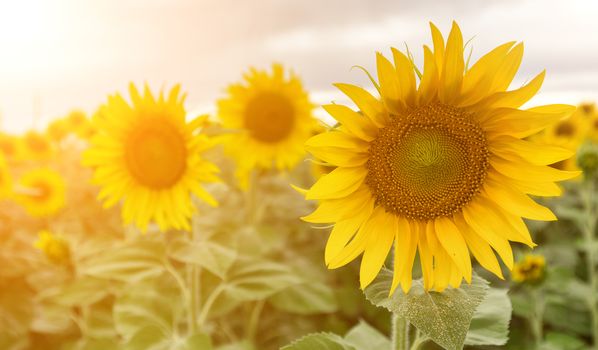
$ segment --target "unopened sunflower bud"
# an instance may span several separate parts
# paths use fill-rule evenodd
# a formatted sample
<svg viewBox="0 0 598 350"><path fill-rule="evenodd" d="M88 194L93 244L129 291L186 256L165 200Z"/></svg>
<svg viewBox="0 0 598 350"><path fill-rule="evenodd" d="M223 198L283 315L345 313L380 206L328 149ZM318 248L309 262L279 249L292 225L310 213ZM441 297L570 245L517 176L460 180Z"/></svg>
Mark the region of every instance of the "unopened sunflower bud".
<svg viewBox="0 0 598 350"><path fill-rule="evenodd" d="M57 265L67 265L70 260L70 248L68 242L62 237L53 234L46 230L44 230L39 233L39 239L34 243L34 247L42 251L50 262Z"/></svg>
<svg viewBox="0 0 598 350"><path fill-rule="evenodd" d="M544 279L546 272L546 264L544 256L528 254L520 261L514 264L511 274L513 281L519 283L526 283L534 285L541 283Z"/></svg>

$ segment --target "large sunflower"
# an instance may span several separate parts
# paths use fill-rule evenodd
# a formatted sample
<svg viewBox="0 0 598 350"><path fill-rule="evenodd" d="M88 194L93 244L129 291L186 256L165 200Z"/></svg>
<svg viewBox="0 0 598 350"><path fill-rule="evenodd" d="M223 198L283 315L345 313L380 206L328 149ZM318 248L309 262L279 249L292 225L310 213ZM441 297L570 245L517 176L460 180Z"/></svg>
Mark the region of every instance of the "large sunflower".
<svg viewBox="0 0 598 350"><path fill-rule="evenodd" d="M43 168L29 171L21 177L15 187L15 199L32 217L48 217L54 215L64 208L66 195L65 190L65 184L61 175L55 171Z"/></svg>
<svg viewBox="0 0 598 350"><path fill-rule="evenodd" d="M312 115L313 107L298 77L291 73L287 79L282 65L273 64L271 76L265 71L254 69L244 76L245 83L233 84L228 89L229 97L218 101L218 114L225 128L237 131L225 137L225 151L234 158L238 166L237 174L243 187L246 187L248 175L252 169L289 169L296 165L305 155L303 144L312 134L318 123Z"/></svg>
<svg viewBox="0 0 598 350"><path fill-rule="evenodd" d="M337 167L314 184L306 193L307 199L320 201L319 207L304 220L315 223L335 223L326 247L325 260L330 269L343 266L363 253L360 273L361 287L365 288L377 275L394 243L394 277L391 292L399 285L407 292L412 284L412 266L418 253L426 290L442 291L449 285L458 288L463 278L470 283L472 275L470 251L482 266L503 278L494 250L510 270L514 264L510 241L523 243L531 247L535 245L522 218L541 220L556 220L551 211L533 201L528 195L547 196L559 195L561 191L555 182L576 176L577 172L562 172L546 165L571 157L572 152L552 146L541 146L521 139L541 130L572 112L574 107L566 105L549 105L522 110L518 108L538 92L544 77L544 71L521 88L507 91L521 63L523 45L510 42L495 48L467 70L463 57L464 44L459 27L455 22L446 43L437 28L431 24L434 51L424 45L424 67L418 86L415 72L419 72L405 54L393 48L394 65L381 54L376 55L380 98L355 85L336 84L358 107L361 113L339 104L323 106L340 124L337 129L312 137L305 146L316 157Z"/></svg>
<svg viewBox="0 0 598 350"><path fill-rule="evenodd" d="M190 193L215 206L216 202L200 183L217 181L218 168L201 157L201 152L212 146L212 142L205 135L199 133L198 127L201 123L199 118L189 122L185 121L184 95L180 96L180 86L174 87L165 99L162 93L156 100L147 86L142 97L135 86L130 85L131 105L119 94L109 97L107 104L102 107L98 117L94 119L98 132L90 141L90 146L84 155L84 164L95 168L93 182L103 187L98 198L104 201L105 207L111 207L124 198L122 213L125 222L134 224L145 231L150 221L155 221L163 231L169 228L190 230L189 220L194 211Z"/></svg>

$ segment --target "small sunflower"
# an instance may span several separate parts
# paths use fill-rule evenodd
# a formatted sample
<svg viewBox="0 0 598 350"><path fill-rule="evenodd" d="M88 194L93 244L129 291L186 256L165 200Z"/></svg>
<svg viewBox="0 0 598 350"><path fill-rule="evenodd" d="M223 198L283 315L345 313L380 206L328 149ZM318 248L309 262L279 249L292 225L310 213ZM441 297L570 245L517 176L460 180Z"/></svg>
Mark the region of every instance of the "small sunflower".
<svg viewBox="0 0 598 350"><path fill-rule="evenodd" d="M65 205L65 184L63 179L59 173L49 169L36 169L26 173L21 177L16 185L14 198L17 202L24 207L29 214L34 217L46 217L54 215L62 209Z"/></svg>
<svg viewBox="0 0 598 350"><path fill-rule="evenodd" d="M514 282L521 283L525 283L536 284L540 282L544 279L546 267L545 257L540 255L527 254L521 261L515 263L511 273L511 277Z"/></svg>
<svg viewBox="0 0 598 350"><path fill-rule="evenodd" d="M47 160L51 158L53 154L54 150L53 146L47 136L36 131L31 130L24 134L20 140L21 156L24 160Z"/></svg>
<svg viewBox="0 0 598 350"><path fill-rule="evenodd" d="M69 132L66 123L63 119L56 119L49 123L46 129L45 133L48 138L53 141L57 143L61 142L63 140L68 136Z"/></svg>
<svg viewBox="0 0 598 350"><path fill-rule="evenodd" d="M12 135L4 133L0 133L0 152L4 155L6 159L14 159L18 156L19 152L19 143L18 138Z"/></svg>
<svg viewBox="0 0 598 350"><path fill-rule="evenodd" d="M34 243L34 247L38 249L43 252L47 259L51 262L58 265L64 265L69 263L71 254L69 245L67 241L62 237L54 234L46 230L42 230L38 236L38 240Z"/></svg>
<svg viewBox="0 0 598 350"><path fill-rule="evenodd" d="M218 181L216 174L219 168L201 157L201 152L212 146L212 142L204 135L199 133L198 127L201 123L201 117L190 122L185 121L186 113L183 105L185 96L179 94L180 86L173 87L166 99L162 93L156 100L147 86L142 96L132 83L130 87L131 105L119 94L109 97L107 104L102 107L98 117L94 119L98 132L90 141L90 146L84 155L84 164L95 169L93 182L103 187L98 198L104 201L105 207L111 207L122 199L124 203L122 211L123 219L127 224L133 223L145 232L150 221L155 221L163 231L169 228L190 230L189 220L195 210L189 193L192 193L213 206L218 205L211 195L202 187L200 183Z"/></svg>
<svg viewBox="0 0 598 350"><path fill-rule="evenodd" d="M587 138L591 121L584 112L582 108L578 108L574 113L567 117L548 127L541 133L532 137L531 139L540 143L562 147L575 153ZM561 170L576 171L580 169L576 166L575 156L552 164L551 166Z"/></svg>
<svg viewBox="0 0 598 350"><path fill-rule="evenodd" d="M567 105L549 105L526 109L519 108L538 91L544 78L544 71L521 88L508 90L522 59L523 45L510 42L495 48L467 70L463 56L464 46L460 28L454 22L446 44L438 28L431 24L434 50L424 46L424 67L418 86L415 72L419 73L408 55L392 48L394 63L377 53L378 83L374 83L381 96L377 98L356 85L336 84L360 109L359 113L344 105L332 104L323 107L341 124L335 129L307 140L306 147L316 157L338 168L320 178L306 193L306 199L319 201L319 207L304 220L314 223L335 223L325 250L325 260L329 268L339 268L361 255L360 284L363 289L376 277L394 243L394 276L391 293L400 285L406 293L412 284L412 268L417 253L421 264L425 290L443 291L447 286L458 287L464 278L469 284L472 277L471 253L483 267L503 278L495 250L509 269L513 268L513 253L509 241L535 246L522 217L537 220L557 220L549 209L538 204L527 195L556 196L562 192L555 182L578 176L578 172L564 172L546 165L571 157L573 152L557 147L537 144L522 139L545 128L573 112L574 107Z"/></svg>
<svg viewBox="0 0 598 350"><path fill-rule="evenodd" d="M237 174L243 187L247 186L248 176L252 169L289 169L295 166L305 155L303 144L311 135L318 124L312 114L313 107L298 77L291 73L287 79L282 65L273 64L271 75L264 71L252 69L244 77L246 82L232 85L228 89L228 97L218 101L218 114L225 127L239 132L225 136L225 151L236 160L238 167Z"/></svg>
<svg viewBox="0 0 598 350"><path fill-rule="evenodd" d="M9 167L6 162L4 155L0 152L0 199L4 199L10 197L12 193L13 186L13 182Z"/></svg>

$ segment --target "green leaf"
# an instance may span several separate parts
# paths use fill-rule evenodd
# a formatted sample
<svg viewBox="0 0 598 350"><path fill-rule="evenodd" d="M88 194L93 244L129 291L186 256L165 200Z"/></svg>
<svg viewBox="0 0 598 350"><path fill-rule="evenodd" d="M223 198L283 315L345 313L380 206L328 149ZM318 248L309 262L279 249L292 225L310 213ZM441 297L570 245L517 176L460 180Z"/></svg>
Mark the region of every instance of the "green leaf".
<svg viewBox="0 0 598 350"><path fill-rule="evenodd" d="M387 337L371 326L364 321L361 321L358 325L353 328L346 334L345 339L346 342L352 345L357 349L391 349L391 342Z"/></svg>
<svg viewBox="0 0 598 350"><path fill-rule="evenodd" d="M94 303L106 297L109 293L109 281L87 276L83 276L63 286L57 292L51 299L58 304L71 307L76 306L86 306Z"/></svg>
<svg viewBox="0 0 598 350"><path fill-rule="evenodd" d="M159 327L153 325L149 325L138 329L126 343L124 349L127 350L168 350L172 344L172 339L170 334L164 332L164 330Z"/></svg>
<svg viewBox="0 0 598 350"><path fill-rule="evenodd" d="M322 313L331 313L336 311L338 307L334 292L331 287L319 282L306 282L299 285L289 287L273 295L269 300L271 304L280 310L297 314L306 315Z"/></svg>
<svg viewBox="0 0 598 350"><path fill-rule="evenodd" d="M278 292L293 285L301 284L301 279L297 276L290 267L282 264L269 261L250 261L240 262L236 267L231 269L232 273L225 285L226 293L233 298L240 301L261 300L265 299Z"/></svg>
<svg viewBox="0 0 598 350"><path fill-rule="evenodd" d="M150 277L154 277L160 275L164 270L165 249L163 243L156 241L142 240L140 241L128 242L120 246L113 249L104 251L82 262L79 269L82 274L107 279L113 279L130 283L134 283Z"/></svg>
<svg viewBox="0 0 598 350"><path fill-rule="evenodd" d="M475 311L465 342L466 345L493 345L498 346L506 344L508 340L509 330L509 323L511 318L512 308L510 300L507 294L508 290L491 288L488 292L485 298Z"/></svg>
<svg viewBox="0 0 598 350"><path fill-rule="evenodd" d="M191 242L182 238L173 241L170 245L168 254L172 259L189 264L196 264L202 267L223 279L235 260L237 253L231 249L215 243L207 241L195 242Z"/></svg>
<svg viewBox="0 0 598 350"><path fill-rule="evenodd" d="M461 349L463 345L475 311L486 295L488 288L488 282L477 276L472 277L472 284L463 284L459 289L449 288L442 293L425 291L421 280L414 281L409 293L405 295L401 290L397 290L392 296L388 296L392 280L392 272L385 268L373 283L364 291L368 300L377 306L384 307L406 319L436 343L446 349Z"/></svg>
<svg viewBox="0 0 598 350"><path fill-rule="evenodd" d="M185 344L181 347L177 347L176 350L209 350L213 349L211 340L209 336L205 334L195 334L186 339Z"/></svg>
<svg viewBox="0 0 598 350"><path fill-rule="evenodd" d="M281 348L281 350L358 350L358 349L336 334L328 333L317 333L305 336Z"/></svg>
<svg viewBox="0 0 598 350"><path fill-rule="evenodd" d="M118 298L114 306L114 320L116 330L126 339L133 337L143 328L150 326L158 329L165 334L169 334L173 332L172 328L178 318L182 312L182 308L180 304L181 296L170 291L160 287L160 282L137 285Z"/></svg>

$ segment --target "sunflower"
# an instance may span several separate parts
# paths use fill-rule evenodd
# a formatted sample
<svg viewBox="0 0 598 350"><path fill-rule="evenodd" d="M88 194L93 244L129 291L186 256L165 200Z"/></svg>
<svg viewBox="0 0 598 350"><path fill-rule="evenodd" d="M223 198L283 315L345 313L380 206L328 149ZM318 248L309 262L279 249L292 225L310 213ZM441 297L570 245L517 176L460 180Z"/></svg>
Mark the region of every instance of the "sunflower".
<svg viewBox="0 0 598 350"><path fill-rule="evenodd" d="M4 156L1 152L0 155L0 200L11 196L13 183L11 173Z"/></svg>
<svg viewBox="0 0 598 350"><path fill-rule="evenodd" d="M51 158L53 154L54 150L52 145L50 141L47 136L36 131L30 130L23 135L20 141L20 145L21 157L25 160L47 160Z"/></svg>
<svg viewBox="0 0 598 350"><path fill-rule="evenodd" d="M0 132L0 152L8 159L15 159L19 153L18 138L12 135Z"/></svg>
<svg viewBox="0 0 598 350"><path fill-rule="evenodd" d="M48 138L53 141L57 143L61 142L63 140L68 136L69 132L66 123L64 119L56 119L49 123L46 129L45 133Z"/></svg>
<svg viewBox="0 0 598 350"><path fill-rule="evenodd" d="M237 131L224 137L226 152L235 159L238 166L237 175L243 188L247 187L248 176L252 169L289 169L295 166L305 155L303 144L311 135L318 124L312 114L313 107L298 77L291 73L287 79L282 65L273 64L271 76L267 71L252 69L244 77L246 82L232 85L228 89L228 97L218 101L218 114L225 128Z"/></svg>
<svg viewBox="0 0 598 350"><path fill-rule="evenodd" d="M46 217L54 215L65 206L65 184L61 175L54 171L49 169L36 169L25 173L19 180L15 189L15 199L31 216L38 217Z"/></svg>
<svg viewBox="0 0 598 350"><path fill-rule="evenodd" d="M544 256L539 255L527 254L522 260L514 264L511 275L513 281L519 283L525 283L536 284L542 281L545 275L546 265Z"/></svg>
<svg viewBox="0 0 598 350"><path fill-rule="evenodd" d="M523 110L518 108L538 92L544 77L544 71L520 88L507 91L521 62L524 46L511 42L500 46L485 55L470 68L465 68L462 33L455 22L446 42L437 28L431 24L434 50L424 46L424 68L418 85L415 73L419 73L409 56L393 48L394 65L381 54L377 54L378 83L374 83L381 96L377 98L356 85L336 84L360 109L359 113L344 105L332 104L323 107L341 124L336 129L313 137L305 143L312 155L338 168L321 178L305 193L307 200L319 200L319 207L304 220L314 223L335 223L325 250L325 261L330 269L343 266L363 253L360 271L360 284L363 289L375 278L394 243L394 274L391 293L400 285L405 293L411 288L414 259L418 253L426 290L443 291L447 286L458 287L463 279L470 283L472 275L471 253L484 268L503 278L494 250L510 270L513 266L513 253L509 241L535 246L522 217L537 220L557 220L551 211L533 201L528 195L555 196L562 192L555 182L577 176L578 172L565 172L546 166L572 156L572 152L555 146L540 145L521 139L541 130L572 112L574 108L568 105L548 105Z"/></svg>
<svg viewBox="0 0 598 350"><path fill-rule="evenodd" d="M589 135L590 131L590 127L591 120L585 112L583 108L578 108L573 114L561 120L545 129L542 133L532 137L531 139L540 143L562 147L572 151L576 152ZM575 156L555 163L550 165L558 169L574 171L579 169L576 164Z"/></svg>
<svg viewBox="0 0 598 350"><path fill-rule="evenodd" d="M189 220L195 210L189 193L194 194L214 207L217 203L199 183L217 181L218 168L201 157L200 153L210 147L213 143L204 135L198 133L198 127L201 123L201 117L189 123L185 121L186 113L183 105L185 96L180 94L180 86L175 86L166 99L162 93L156 100L146 85L143 97L132 83L130 87L131 104L127 103L120 94L109 97L95 121L98 132L90 141L90 146L84 155L84 164L95 169L92 182L103 187L98 197L109 208L124 199L122 214L125 223L135 223L141 230L145 231L150 221L155 221L163 231L169 228L190 230Z"/></svg>
<svg viewBox="0 0 598 350"><path fill-rule="evenodd" d="M46 230L42 230L38 236L38 240L34 243L34 247L38 249L43 252L47 259L51 262L58 265L63 265L68 264L71 255L70 252L70 248L68 242L62 237L54 234Z"/></svg>

